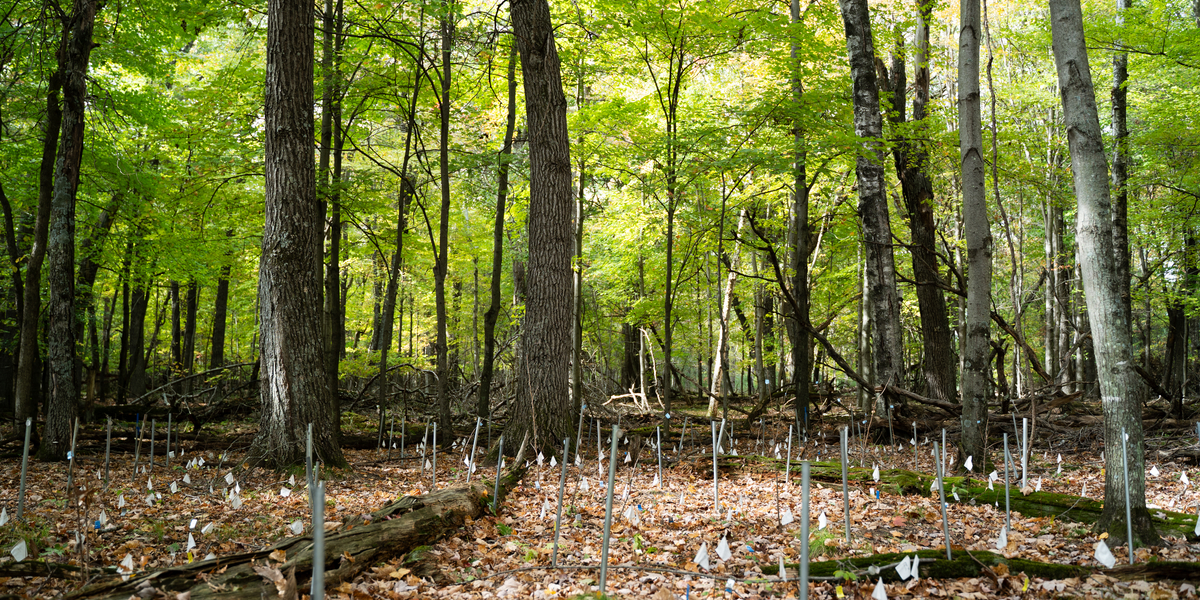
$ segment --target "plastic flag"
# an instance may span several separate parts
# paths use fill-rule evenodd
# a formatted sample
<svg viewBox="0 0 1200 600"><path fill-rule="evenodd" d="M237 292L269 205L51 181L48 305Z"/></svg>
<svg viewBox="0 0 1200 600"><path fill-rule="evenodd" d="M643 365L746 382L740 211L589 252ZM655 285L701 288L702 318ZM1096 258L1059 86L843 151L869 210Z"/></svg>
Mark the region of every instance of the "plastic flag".
<svg viewBox="0 0 1200 600"><path fill-rule="evenodd" d="M716 551L718 556L723 560L728 561L732 555L726 537L722 537L719 543Z"/></svg>

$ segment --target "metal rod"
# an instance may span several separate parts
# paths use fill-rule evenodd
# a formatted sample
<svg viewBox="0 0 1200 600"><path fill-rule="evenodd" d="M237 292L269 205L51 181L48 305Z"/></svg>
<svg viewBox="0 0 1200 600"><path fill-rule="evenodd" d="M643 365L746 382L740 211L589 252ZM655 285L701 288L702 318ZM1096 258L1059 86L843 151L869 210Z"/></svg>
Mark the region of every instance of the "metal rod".
<svg viewBox="0 0 1200 600"><path fill-rule="evenodd" d="M1005 460L1005 502L1006 524L1007 530L1011 531L1010 491L1010 470L1012 459L1009 449L1008 438L1007 433L1003 433Z"/></svg>
<svg viewBox="0 0 1200 600"><path fill-rule="evenodd" d="M471 449L471 453L468 460L467 469L467 474L466 483L470 482L472 473L474 469L474 458L476 454L479 430L482 423L482 418L477 417L477 421L473 437Z"/></svg>
<svg viewBox="0 0 1200 600"><path fill-rule="evenodd" d="M946 497L944 487L943 473L940 462L935 460L937 464L936 481L939 492L940 502L943 519L943 531L945 540L947 559L952 561L951 547L951 543L949 535ZM936 440L934 443L934 452L936 457L938 450L938 446Z"/></svg>
<svg viewBox="0 0 1200 600"><path fill-rule="evenodd" d="M606 591L606 581L612 519L612 507L614 491L614 481L618 439L621 433L618 425L613 427L611 439L610 461L608 471L606 494L606 507L603 532L599 582L599 592L603 595Z"/></svg>
<svg viewBox="0 0 1200 600"><path fill-rule="evenodd" d="M18 505L16 519L21 522L23 514L27 476L27 469L32 423L32 418L27 418L21 471L21 475L19 488Z"/></svg>
<svg viewBox="0 0 1200 600"><path fill-rule="evenodd" d="M792 449L792 441L793 425L789 423L789 430L787 442L787 453L785 473L785 486L790 485L790 464Z"/></svg>
<svg viewBox="0 0 1200 600"><path fill-rule="evenodd" d="M152 471L154 466L155 448L156 419L152 419L151 435L150 440L150 451L148 459L148 471Z"/></svg>
<svg viewBox="0 0 1200 600"><path fill-rule="evenodd" d="M400 458L402 461L405 457L405 453L406 427L406 423L407 409L402 414L402 420L400 448Z"/></svg>
<svg viewBox="0 0 1200 600"><path fill-rule="evenodd" d="M585 411L587 407L586 402L581 402L578 428L577 429L576 458L578 459L582 449L582 441L584 417ZM563 460L564 464L568 459L568 455L564 452Z"/></svg>
<svg viewBox="0 0 1200 600"><path fill-rule="evenodd" d="M427 444L429 429L429 421L426 425L421 442L421 468L420 474L423 479L425 471Z"/></svg>
<svg viewBox="0 0 1200 600"><path fill-rule="evenodd" d="M166 468L170 469L171 454L172 456L171 439L172 428L173 422L172 415L168 410L168 427L166 431L166 441L165 445L166 449Z"/></svg>
<svg viewBox="0 0 1200 600"><path fill-rule="evenodd" d="M388 450L386 459L390 461L392 453L394 442L394 414L390 414L390 424L388 440L387 447L388 445L387 451Z"/></svg>
<svg viewBox="0 0 1200 600"><path fill-rule="evenodd" d="M1029 453L1028 426L1028 418L1022 418L1022 441L1020 450L1022 455L1021 462L1022 477L1021 478L1021 489L1028 487L1028 476L1027 469Z"/></svg>
<svg viewBox="0 0 1200 600"><path fill-rule="evenodd" d="M104 480L105 488L107 488L109 484L110 464L111 443L112 431L112 418L108 416L107 421L106 448L105 455Z"/></svg>
<svg viewBox="0 0 1200 600"><path fill-rule="evenodd" d="M312 422L307 424L306 445L306 459L305 463L306 469L306 491L310 504L310 510L315 511L314 483L313 460Z"/></svg>
<svg viewBox="0 0 1200 600"><path fill-rule="evenodd" d="M801 530L801 554L798 567L799 589L799 600L806 600L808 596L809 570L810 518L810 461L801 461L802 485Z"/></svg>
<svg viewBox="0 0 1200 600"><path fill-rule="evenodd" d="M312 554L312 577L310 590L311 600L322 600L324 592L324 567L325 563L324 530L324 482L318 482L312 496L314 500L314 508L312 514L313 537Z"/></svg>
<svg viewBox="0 0 1200 600"><path fill-rule="evenodd" d="M558 545L559 545L561 522L565 484L565 480L568 462L566 458L569 452L569 438L564 438L563 445L563 454L564 458L562 462L555 528L552 556L552 567L557 568Z"/></svg>
<svg viewBox="0 0 1200 600"><path fill-rule="evenodd" d="M710 420L710 427L712 431L713 447L712 455L713 473L714 509L719 519L720 513L718 479L717 454L717 440L716 423Z"/></svg>
<svg viewBox="0 0 1200 600"><path fill-rule="evenodd" d="M687 427L690 415L685 415L685 420L681 432L680 437L680 441L677 447L677 454L683 451L684 445L686 441L686 437ZM1200 423L1198 423L1198 432L1200 432Z"/></svg>
<svg viewBox="0 0 1200 600"><path fill-rule="evenodd" d="M141 440L142 438L140 429L144 420L139 414L135 414L135 461L133 467L133 473L136 477L138 473L138 467L140 460L140 452Z"/></svg>
<svg viewBox="0 0 1200 600"><path fill-rule="evenodd" d="M1124 490L1125 511L1128 547L1129 553L1129 563L1134 565L1134 543L1131 513L1129 484L1128 461L1128 435L1123 427L1122 432L1122 447Z"/></svg>
<svg viewBox="0 0 1200 600"><path fill-rule="evenodd" d="M661 490L663 486L662 469L662 448L661 427L656 427L657 447L658 469L659 489Z"/></svg>
<svg viewBox="0 0 1200 600"><path fill-rule="evenodd" d="M914 472L918 471L918 459L917 436L917 426L915 420L913 423L913 435L912 442L913 440L914 460Z"/></svg>
<svg viewBox="0 0 1200 600"><path fill-rule="evenodd" d="M71 439L70 449L68 453L68 474L66 499L69 504L72 493L73 483L73 468L75 460L75 453L79 423L78 416L74 420Z"/></svg>
<svg viewBox="0 0 1200 600"><path fill-rule="evenodd" d="M501 469L503 465L503 460L504 456L503 451L503 445L504 437L502 434L498 440L497 471L494 485L493 504L493 513L498 516L499 499L498 497L501 474Z"/></svg>
<svg viewBox="0 0 1200 600"><path fill-rule="evenodd" d="M437 456L437 420L432 423L433 434L432 445L432 465L431 470L432 474L431 489L436 491L436 478Z"/></svg>
<svg viewBox="0 0 1200 600"><path fill-rule="evenodd" d="M845 532L847 543L848 549L851 543L850 522L850 511L848 493L847 474L848 456L848 437L849 427L843 427L840 431L840 444L842 475L842 485L844 510Z"/></svg>

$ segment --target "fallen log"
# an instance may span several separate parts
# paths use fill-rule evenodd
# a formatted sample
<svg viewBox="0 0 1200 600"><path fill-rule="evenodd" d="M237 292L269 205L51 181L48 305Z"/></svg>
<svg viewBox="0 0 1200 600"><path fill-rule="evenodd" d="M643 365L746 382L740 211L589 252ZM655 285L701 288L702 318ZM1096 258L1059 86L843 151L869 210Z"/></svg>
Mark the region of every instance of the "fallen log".
<svg viewBox="0 0 1200 600"><path fill-rule="evenodd" d="M1099 519L1103 509L1103 502L1071 495L1048 492L1032 492L1026 495L1020 492L1015 484L1011 488L1009 505L1012 510L1028 517L1041 516L1063 518L1082 523L1094 523ZM866 484L896 495L929 495L934 481L934 476L903 469L881 469L878 483L873 476L873 468L848 467L846 480L855 484ZM990 490L985 486L978 486L979 480L953 476L945 478L947 501L968 504L1004 504L1004 489L1001 483ZM1151 508L1151 517L1159 533L1184 537L1193 535L1197 516ZM784 470L784 461L767 457L746 455L721 457L717 465L725 472L755 465L772 470ZM815 481L841 484L841 464L837 462L812 462L809 476ZM800 469L793 460L792 477L795 484ZM711 461L707 472L711 477ZM957 501L951 494L958 493Z"/></svg>
<svg viewBox="0 0 1200 600"><path fill-rule="evenodd" d="M1060 580L1074 577L1084 578L1095 573L1100 573L1118 580L1130 581L1134 580L1157 581L1168 580L1195 581L1200 574L1200 563L1156 561L1105 569L1098 566L1067 565L1007 557L990 551L966 551L955 545L952 560L946 559L944 550L923 550L907 553L887 553L862 557L810 562L809 567L810 578L814 580L840 580L844 578L834 572L851 573L872 579L879 578L888 583L901 580L894 567L906 557L919 557L919 577L934 579L954 579L984 576L993 577L1000 575L1002 570L996 568L1003 565L1011 575L1022 573L1028 576L1050 580ZM760 569L764 575L778 575L778 565L762 564ZM786 566L791 571L799 566L789 562ZM876 568L876 574L871 574L871 567Z"/></svg>
<svg viewBox="0 0 1200 600"><path fill-rule="evenodd" d="M325 581L328 588L350 580L371 567L405 554L417 547L433 543L459 528L467 519L481 517L492 504L492 482L480 480L469 485L458 486L415 497L404 497L367 516L349 519L325 536ZM190 593L191 600L212 599L258 599L278 595L276 584L260 575L260 571L287 574L289 587L294 579L296 590L308 590L312 574L312 534L282 540L262 550L225 556L136 575L124 581L117 579L89 585L67 595L66 599L125 600L148 589L173 597L177 594ZM498 503L514 488L526 471L518 465L500 480Z"/></svg>

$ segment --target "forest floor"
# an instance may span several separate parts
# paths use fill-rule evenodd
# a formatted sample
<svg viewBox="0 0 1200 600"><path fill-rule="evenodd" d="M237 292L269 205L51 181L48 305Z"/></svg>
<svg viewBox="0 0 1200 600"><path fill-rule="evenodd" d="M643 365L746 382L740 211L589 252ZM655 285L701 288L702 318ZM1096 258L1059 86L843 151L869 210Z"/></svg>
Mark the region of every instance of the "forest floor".
<svg viewBox="0 0 1200 600"><path fill-rule="evenodd" d="M26 538L29 559L99 567L132 564L135 571L179 565L205 557L260 549L307 525L308 510L303 478L258 470L240 471L231 487L225 477L251 436L252 422L226 429L238 441L229 451L184 449L167 467L160 445L153 471L134 473L132 453L113 453L109 489L103 489L104 431L87 430L75 465L75 478L90 488L77 510L65 508L67 465L30 462L24 524L14 523L21 459L0 459L0 502L10 521L0 529L0 573L11 573L13 545ZM635 462L617 464L607 589L612 598L763 598L796 596L795 570L788 568L788 582L761 582L763 569L800 558L800 466L793 461L789 486L780 472L751 461L726 461L719 479L720 509L714 507L711 447L687 443L680 454L667 445L660 483L655 448L647 446ZM561 466L534 460L521 486L508 496L499 516L472 520L456 534L327 591L334 598L569 598L597 590L606 499L593 426L584 438L582 459L569 461L557 569L550 569ZM898 496L863 484L850 484L851 542L846 541L840 484L812 483L812 561L945 547L938 501L931 494ZM1195 585L1187 582L1122 582L1099 573L1086 578L1049 580L999 572L997 578L918 579L884 585L888 598L1196 597ZM328 474L326 527L372 511L401 496L427 493L433 480L409 441L404 461L396 450L347 451L353 472ZM1027 518L1014 512L1003 555L1060 564L1100 566L1093 552L1099 539L1089 526L1048 517ZM1099 432L1074 439L1036 443L1029 474L1044 490L1103 499ZM1200 469L1167 461L1158 450L1195 444L1194 438L1150 437L1146 497L1152 508L1195 514L1200 501ZM949 503L949 531L955 549L995 551L1005 516L1003 506ZM0 576L0 595L51 599L87 583L73 574L66 577ZM851 443L851 464L912 469L915 455L907 438L899 448ZM732 449L740 455L786 453L787 423L763 432L737 431ZM867 576L854 580L813 582L813 598L870 598L877 584ZM1136 550L1138 560L1200 561L1200 544L1165 536L1163 546ZM437 458L437 487L444 488L466 480L465 449L462 440ZM796 460L837 457L836 423L826 422L823 432L791 450ZM933 472L931 447L924 435L918 442L919 471ZM130 424L117 424L113 442L123 442ZM1119 565L1129 560L1124 546L1111 549ZM695 563L702 545L710 556L707 569ZM479 467L473 477L495 478L494 467ZM238 488L240 503L227 501L228 487ZM728 545L728 559L717 556L722 537ZM710 440L709 430L699 429L692 440ZM783 526L788 511L797 519ZM80 545L76 531L87 531Z"/></svg>

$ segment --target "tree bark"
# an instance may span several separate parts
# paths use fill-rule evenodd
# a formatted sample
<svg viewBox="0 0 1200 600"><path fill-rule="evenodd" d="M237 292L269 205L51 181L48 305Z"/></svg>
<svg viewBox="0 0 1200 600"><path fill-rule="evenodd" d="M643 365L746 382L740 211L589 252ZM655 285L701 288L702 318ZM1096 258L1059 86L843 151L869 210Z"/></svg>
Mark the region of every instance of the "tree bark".
<svg viewBox="0 0 1200 600"><path fill-rule="evenodd" d="M574 429L568 396L568 375L571 346L571 320L572 292L571 259L574 244L571 224L573 209L571 164L566 116L566 101L563 93L559 59L547 0L514 0L510 3L512 23L520 54L529 131L530 191L528 217L528 261L526 311L524 323L520 395L505 435L512 441L521 440L528 431L534 449L550 454Z"/></svg>
<svg viewBox="0 0 1200 600"><path fill-rule="evenodd" d="M41 306L41 272L45 257L53 191L54 172L62 119L62 112L59 100L63 76L60 67L50 76L46 98L46 116L39 176L39 196L33 232L33 240L26 263L23 292L23 311L21 317L17 375L15 384L16 420L20 422L28 418L36 419L40 391L38 368L41 358L39 343L39 326ZM60 43L59 52L64 51L66 42L65 36ZM38 439L35 427L33 441Z"/></svg>
<svg viewBox="0 0 1200 600"><path fill-rule="evenodd" d="M225 361L224 351L227 321L229 288L233 257L231 252L226 255L226 262L221 268L218 278L216 294L214 301L209 368L214 369L224 365ZM227 237L232 237L232 230L227 230Z"/></svg>
<svg viewBox="0 0 1200 600"><path fill-rule="evenodd" d="M307 426L312 423L314 456L330 465L345 466L330 411L332 401L322 354L320 257L322 248L322 222L316 191L312 151L313 129L313 16L311 4L294 0L270 0L268 7L267 75L265 85L265 222L260 263L259 298L262 378L260 425L249 454L267 467L285 467L303 462Z"/></svg>
<svg viewBox="0 0 1200 600"><path fill-rule="evenodd" d="M516 66L519 56L516 40L511 45L507 72L508 90L508 101L503 146L497 158L498 166L497 198L494 221L491 277L489 285L489 305L484 315L484 331L482 363L476 414L481 419L490 419L490 396L495 357L495 328L501 305L501 281L503 265L504 219L509 183L509 171L512 158L512 144L516 119Z"/></svg>
<svg viewBox="0 0 1200 600"><path fill-rule="evenodd" d="M451 0L442 0L444 13L440 19L442 60L441 69L441 87L439 100L440 114L439 162L440 172L440 213L436 262L434 270L435 283L437 396L438 420L448 434L453 427L450 411L448 380L450 376L448 337L447 333L448 321L445 284L448 268L448 235L451 203L450 192L449 141L451 77L451 53L454 30Z"/></svg>
<svg viewBox="0 0 1200 600"><path fill-rule="evenodd" d="M968 456L976 456L981 467L987 463L986 439L987 404L992 395L989 377L992 259L992 239L987 209L984 166L982 154L982 131L979 84L980 0L965 0L961 5L958 69L960 160L963 200L963 215L968 254L966 336L964 347L960 456L960 466Z"/></svg>
<svg viewBox="0 0 1200 600"><path fill-rule="evenodd" d="M1121 297L1126 321L1132 322L1131 294L1131 258L1129 246L1128 217L1128 170L1130 162L1129 134L1127 122L1128 52L1118 51L1113 56L1113 83L1111 94L1112 126L1115 133L1111 179L1113 191L1112 222L1115 268L1115 275ZM1124 26L1125 12L1133 7L1133 0L1116 0L1116 23L1119 28Z"/></svg>
<svg viewBox="0 0 1200 600"><path fill-rule="evenodd" d="M793 363L793 385L795 421L807 432L809 420L811 369L810 351L811 341L806 325L810 318L810 296L808 284L809 236L809 197L810 189L807 178L807 143L806 132L798 119L793 125L793 170L792 211L790 261L792 294L796 305L784 304L788 318L787 327L791 341L791 352ZM792 99L797 110L801 108L804 93L798 30L790 43ZM791 0L790 5L790 20L794 28L802 22L799 0Z"/></svg>
<svg viewBox="0 0 1200 600"><path fill-rule="evenodd" d="M77 410L79 384L75 371L76 348L75 275L75 208L82 156L85 121L86 75L91 49L97 5L94 0L76 0L70 19L64 22L65 44L59 59L63 96L62 131L56 160L47 247L49 262L49 325L47 334L48 366L50 373L50 393L47 404L43 444L39 448L38 458L45 461L64 461L70 449L71 423Z"/></svg>
<svg viewBox="0 0 1200 600"><path fill-rule="evenodd" d="M875 385L882 386L899 384L903 373L903 362L901 350L900 303L896 285L895 266L884 176L882 126L875 66L875 56L867 0L839 0L842 13L853 82L855 133L862 140L856 166L860 202L858 207L865 247L868 302L872 323Z"/></svg>
<svg viewBox="0 0 1200 600"><path fill-rule="evenodd" d="M1126 539L1124 470L1128 469L1130 508L1133 515L1133 541L1145 545L1161 542L1146 507L1145 498L1143 431L1139 404L1144 394L1141 379L1134 373L1130 324L1126 317L1115 265L1108 172L1087 55L1079 0L1050 0L1054 53L1068 137L1077 202L1077 240L1080 251L1079 259L1097 363L1104 420L1106 465L1104 511L1097 527L1117 539ZM1124 456L1123 447L1128 447L1128 456ZM1128 434L1127 444L1121 437Z"/></svg>

